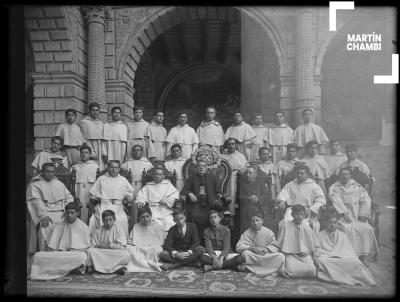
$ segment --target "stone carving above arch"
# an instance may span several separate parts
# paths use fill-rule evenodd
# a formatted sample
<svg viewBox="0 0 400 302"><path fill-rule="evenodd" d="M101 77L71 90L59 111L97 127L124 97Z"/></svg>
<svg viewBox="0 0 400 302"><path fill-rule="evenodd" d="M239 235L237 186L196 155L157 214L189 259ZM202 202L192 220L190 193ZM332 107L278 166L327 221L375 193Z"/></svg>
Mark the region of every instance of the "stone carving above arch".
<svg viewBox="0 0 400 302"><path fill-rule="evenodd" d="M78 72L77 68L78 62L78 48L79 28L78 30L79 25L79 21L81 17L81 12L79 8L79 6L63 6L62 8L63 12L66 17L67 25L68 32L71 43L72 55L72 59L74 72Z"/></svg>

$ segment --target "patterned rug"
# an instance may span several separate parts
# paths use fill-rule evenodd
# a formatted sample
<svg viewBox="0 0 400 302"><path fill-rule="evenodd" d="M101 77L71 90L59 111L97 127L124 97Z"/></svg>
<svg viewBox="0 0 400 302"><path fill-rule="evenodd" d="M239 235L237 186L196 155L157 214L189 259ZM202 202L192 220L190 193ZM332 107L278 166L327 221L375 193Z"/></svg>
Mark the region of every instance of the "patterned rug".
<svg viewBox="0 0 400 302"><path fill-rule="evenodd" d="M110 296L134 296L138 297L143 296L150 297L183 296L241 296L252 297L256 296L291 297L356 297L387 296L392 294L380 286L354 286L338 285L312 279L287 279L278 275L274 276L257 275L253 273L243 273L230 270L223 270L204 273L199 269L189 267L171 271L158 273L127 273L126 276L98 274L80 276L70 275L51 281L28 281L28 296L76 296L80 297L87 296L93 297Z"/></svg>

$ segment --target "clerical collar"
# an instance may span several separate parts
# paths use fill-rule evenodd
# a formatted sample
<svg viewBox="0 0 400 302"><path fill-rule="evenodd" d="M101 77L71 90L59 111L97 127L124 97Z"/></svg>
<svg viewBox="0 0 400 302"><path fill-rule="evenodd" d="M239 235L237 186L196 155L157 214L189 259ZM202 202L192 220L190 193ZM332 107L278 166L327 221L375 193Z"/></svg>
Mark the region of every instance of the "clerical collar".
<svg viewBox="0 0 400 302"><path fill-rule="evenodd" d="M304 184L312 182L314 182L311 178L307 178L305 181L301 182L300 183L296 177L296 183L299 184Z"/></svg>
<svg viewBox="0 0 400 302"><path fill-rule="evenodd" d="M273 162L269 160L268 161L262 162L260 162L260 165L268 164L272 164Z"/></svg>
<svg viewBox="0 0 400 302"><path fill-rule="evenodd" d="M265 126L263 125L253 125L253 128L265 128Z"/></svg>
<svg viewBox="0 0 400 302"><path fill-rule="evenodd" d="M47 150L43 150L46 152L55 154L60 155L62 155L61 151L57 151L55 152L50 149L45 149Z"/></svg>
<svg viewBox="0 0 400 302"><path fill-rule="evenodd" d="M119 172L116 176L111 176L109 172L106 172L105 176L106 174L109 178L110 177L116 178L120 176Z"/></svg>
<svg viewBox="0 0 400 302"><path fill-rule="evenodd" d="M203 127L207 126L211 124L216 125L214 126L218 126L220 125L218 121L214 120L210 121L206 120L204 120L202 121L200 126Z"/></svg>
<svg viewBox="0 0 400 302"><path fill-rule="evenodd" d="M183 126L179 124L177 124L176 127L183 128L183 127L187 127L189 125L187 124L183 125Z"/></svg>
<svg viewBox="0 0 400 302"><path fill-rule="evenodd" d="M87 160L88 161L84 162L81 160L77 163L79 164L83 164L96 163L94 160L89 160L91 159Z"/></svg>
<svg viewBox="0 0 400 302"><path fill-rule="evenodd" d="M281 125L274 124L273 127L276 128L286 128L287 126L287 124L286 123L282 123Z"/></svg>
<svg viewBox="0 0 400 302"><path fill-rule="evenodd" d="M244 121L243 121L239 123L234 123L230 126L239 126L243 125Z"/></svg>
<svg viewBox="0 0 400 302"><path fill-rule="evenodd" d="M221 223L220 222L217 226L211 226L211 228L215 230L223 228L222 227Z"/></svg>
<svg viewBox="0 0 400 302"><path fill-rule="evenodd" d="M157 127L163 126L162 123L157 123L156 121L152 120L150 124L153 126L159 126Z"/></svg>
<svg viewBox="0 0 400 302"><path fill-rule="evenodd" d="M101 120L100 117L94 118L93 117L89 115L90 116L88 116L85 118L93 121L100 121Z"/></svg>

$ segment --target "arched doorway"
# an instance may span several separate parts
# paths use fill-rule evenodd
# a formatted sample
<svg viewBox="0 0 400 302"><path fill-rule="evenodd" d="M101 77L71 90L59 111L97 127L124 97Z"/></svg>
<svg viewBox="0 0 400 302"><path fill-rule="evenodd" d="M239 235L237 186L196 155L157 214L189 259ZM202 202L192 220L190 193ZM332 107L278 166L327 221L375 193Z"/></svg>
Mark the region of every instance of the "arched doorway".
<svg viewBox="0 0 400 302"><path fill-rule="evenodd" d="M219 109L218 117L225 130L232 122L232 112L238 109L245 113L245 120L250 123L251 113L260 112L264 115L266 122L272 122L273 112L280 109L280 76L283 66L279 37L271 33L273 29L266 18L262 20L248 12L244 13L240 9L232 8L218 8L215 15L209 14L210 8L195 8L187 9L188 14L182 13L186 8L172 8L165 14L160 13L158 19L153 21L162 25L170 24L167 28L157 29L157 35L142 52L135 46L129 51L124 65L119 73L121 77L133 78L135 104L145 105L144 118L150 120L155 109L160 107L168 113L181 109L187 109L192 113L188 124L196 129L204 115L204 110L207 105L214 105ZM155 24L143 29L145 37L136 37L137 41L130 39L131 43L143 45L145 40L154 35ZM166 119L167 130L175 123L174 116L168 115ZM250 39L242 37L243 32L247 34L253 30L257 33Z"/></svg>

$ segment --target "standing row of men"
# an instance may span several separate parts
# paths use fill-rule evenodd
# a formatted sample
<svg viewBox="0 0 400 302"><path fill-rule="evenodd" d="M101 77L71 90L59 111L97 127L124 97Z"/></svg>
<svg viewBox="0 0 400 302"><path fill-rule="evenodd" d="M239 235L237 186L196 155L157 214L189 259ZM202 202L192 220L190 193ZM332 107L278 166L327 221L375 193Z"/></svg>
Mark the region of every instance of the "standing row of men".
<svg viewBox="0 0 400 302"><path fill-rule="evenodd" d="M82 119L79 125L75 122L76 118L76 110L68 109L65 113L67 123L59 125L55 135L63 139L63 148L67 157L68 163L63 163L69 167L78 162L80 157L79 147L85 144L91 148L92 152L91 156L98 161L99 166L103 170L109 160L118 160L122 163L128 160L133 146L140 145L143 149L143 155L151 160L164 161L170 153L172 145L179 144L182 149L182 157L189 159L198 146L206 145L220 153L227 138L234 138L239 142L238 150L245 155L247 162L259 161L258 149L263 146L270 146L273 162L277 163L281 158L286 156L286 148L288 144L295 143L301 148L300 153L304 153L304 147L309 140L316 140L320 149L329 141L322 128L311 122L313 112L312 109L304 109L303 114L304 123L294 131L286 124L283 112L277 112L275 116L275 125L270 128L264 127L261 115L254 115L254 125L251 126L243 120L243 115L239 112L234 113L232 125L224 132L219 122L215 119L217 112L213 106L206 107L206 119L202 121L196 131L187 124L188 118L186 113L182 112L178 114L178 123L167 132L163 125L164 114L161 110L154 113L153 120L149 123L143 119L143 108L138 106L133 108L134 119L125 123L122 120L122 111L120 107L112 107L111 112L111 120L105 123L100 118L100 106L96 103L90 103L88 116ZM38 170L45 161L39 158L31 164ZM48 154L53 157L59 154Z"/></svg>

